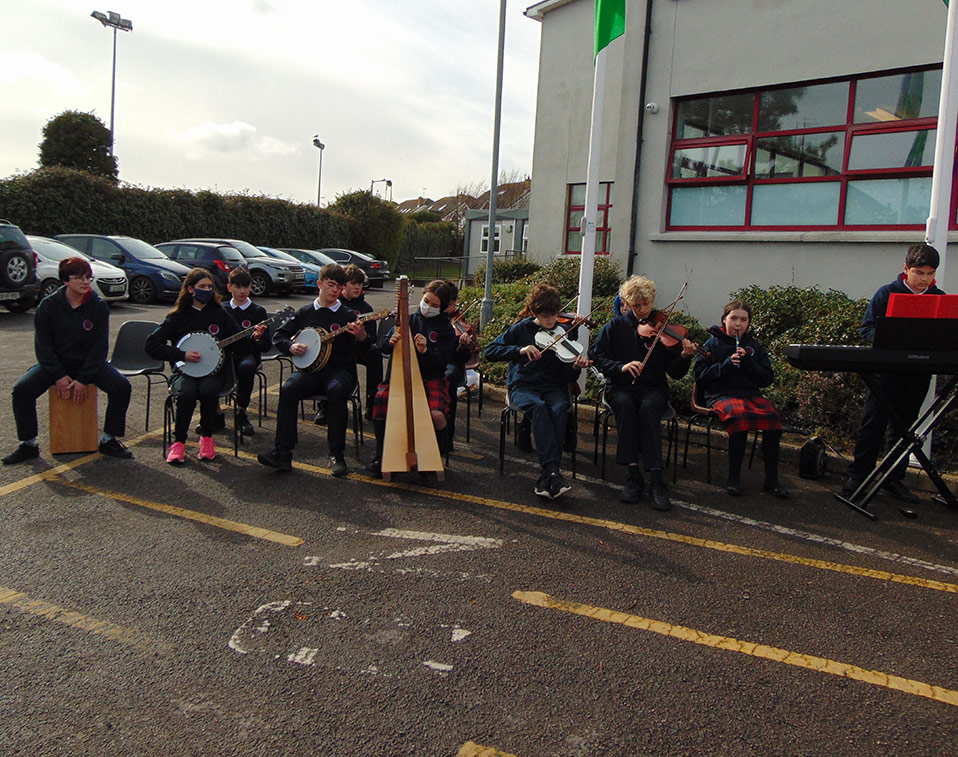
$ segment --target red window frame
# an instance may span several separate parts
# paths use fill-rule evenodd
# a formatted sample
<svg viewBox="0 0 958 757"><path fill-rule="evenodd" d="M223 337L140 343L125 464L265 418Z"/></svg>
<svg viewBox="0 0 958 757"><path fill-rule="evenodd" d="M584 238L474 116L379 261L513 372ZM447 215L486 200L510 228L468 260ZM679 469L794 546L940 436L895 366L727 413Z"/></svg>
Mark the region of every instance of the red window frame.
<svg viewBox="0 0 958 757"><path fill-rule="evenodd" d="M609 224L609 211L613 206L611 201L612 189L614 182L599 182L599 199L597 213L596 242L596 254L606 255L610 254L609 243L612 229ZM572 195L574 187L585 187L585 183L572 183L567 185L566 216L566 226L564 242L565 254L570 255L581 255L581 250L569 249L568 240L571 233L579 233L582 226L572 226L570 222L573 213L585 214L585 204L572 204Z"/></svg>
<svg viewBox="0 0 958 757"><path fill-rule="evenodd" d="M776 231L801 230L921 230L925 224L860 225L845 223L846 198L849 181L868 179L885 179L931 177L932 166L893 167L848 169L853 140L863 135L937 129L937 117L928 117L871 123L854 122L857 81L877 77L933 70L936 66L886 71L865 76L849 77L848 100L845 123L802 129L756 132L761 95L770 88L755 89L750 92L754 97L752 132L683 139L672 138L665 180L667 193L666 212L666 229L670 231L696 230L711 231L771 230ZM755 225L751 224L753 189L760 184L835 182L840 184L837 224L827 225ZM778 136L789 136L836 132L845 132L841 168L837 175L788 177L759 177L755 175L756 153L760 140ZM744 222L740 225L679 225L671 223L673 189L690 187L741 186L746 188ZM685 149L740 144L748 145L742 176L672 177L676 152ZM957 181L951 201L950 229L958 228L955 221ZM678 107L673 107L672 134L678 134ZM720 93L708 93L681 100L712 98ZM803 83L808 86L827 84L828 80ZM781 87L785 89L795 87L797 82Z"/></svg>

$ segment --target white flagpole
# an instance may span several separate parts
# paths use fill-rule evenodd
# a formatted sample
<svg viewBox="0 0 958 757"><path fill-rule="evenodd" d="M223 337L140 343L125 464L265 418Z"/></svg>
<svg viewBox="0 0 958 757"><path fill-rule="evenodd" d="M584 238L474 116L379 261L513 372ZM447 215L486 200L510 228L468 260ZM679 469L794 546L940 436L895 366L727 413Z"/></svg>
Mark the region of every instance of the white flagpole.
<svg viewBox="0 0 958 757"><path fill-rule="evenodd" d="M952 0L948 6L942 77L930 205L930 214L926 224L925 241L936 248L941 256L936 278L944 289L948 235L950 220L954 156L958 123L958 62L954 55L955 32L958 21L958 2Z"/></svg>
<svg viewBox="0 0 958 757"><path fill-rule="evenodd" d="M577 314L586 315L591 312L598 204L599 173L601 161L602 135L605 83L606 60L608 53L608 45L598 52L595 61L594 85L585 200L585 210L581 230L583 237L580 261L579 293Z"/></svg>

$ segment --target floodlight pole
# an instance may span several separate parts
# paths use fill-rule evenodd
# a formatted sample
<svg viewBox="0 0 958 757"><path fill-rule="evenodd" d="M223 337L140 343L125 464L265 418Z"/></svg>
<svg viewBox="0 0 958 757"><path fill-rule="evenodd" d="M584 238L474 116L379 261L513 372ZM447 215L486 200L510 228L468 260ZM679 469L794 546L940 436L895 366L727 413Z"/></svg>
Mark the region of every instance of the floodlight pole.
<svg viewBox="0 0 958 757"><path fill-rule="evenodd" d="M106 28L112 28L113 34L113 44L111 90L110 137L110 158L114 157L114 138L115 134L114 127L115 105L116 64L117 42L117 30L132 32L132 20L124 19L117 13L111 11L106 14L95 10L90 16L98 20Z"/></svg>

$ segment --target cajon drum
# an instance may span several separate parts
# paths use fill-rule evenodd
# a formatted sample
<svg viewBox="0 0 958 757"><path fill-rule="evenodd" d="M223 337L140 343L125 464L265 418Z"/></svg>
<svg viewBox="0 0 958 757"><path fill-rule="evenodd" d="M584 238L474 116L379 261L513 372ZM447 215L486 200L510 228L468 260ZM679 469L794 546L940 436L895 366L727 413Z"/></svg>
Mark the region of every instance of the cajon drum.
<svg viewBox="0 0 958 757"><path fill-rule="evenodd" d="M58 394L55 386L49 389L49 445L51 454L90 452L98 450L97 395L96 387L90 385L84 402L77 404L70 400L63 400Z"/></svg>

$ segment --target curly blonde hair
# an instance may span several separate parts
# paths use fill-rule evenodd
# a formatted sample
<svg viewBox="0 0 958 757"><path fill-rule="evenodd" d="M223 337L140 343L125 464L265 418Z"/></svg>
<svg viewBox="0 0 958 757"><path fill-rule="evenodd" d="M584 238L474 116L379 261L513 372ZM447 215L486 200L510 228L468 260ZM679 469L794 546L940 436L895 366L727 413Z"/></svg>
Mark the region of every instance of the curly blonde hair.
<svg viewBox="0 0 958 757"><path fill-rule="evenodd" d="M627 307L631 307L636 304L641 303L654 304L657 291L654 282L643 276L638 275L634 275L621 284L619 291L619 295L623 303Z"/></svg>

